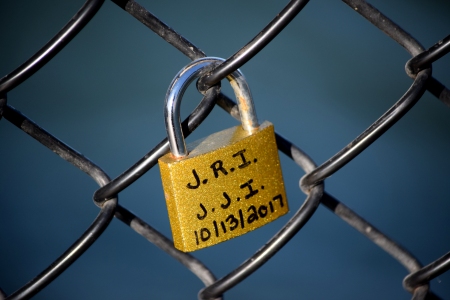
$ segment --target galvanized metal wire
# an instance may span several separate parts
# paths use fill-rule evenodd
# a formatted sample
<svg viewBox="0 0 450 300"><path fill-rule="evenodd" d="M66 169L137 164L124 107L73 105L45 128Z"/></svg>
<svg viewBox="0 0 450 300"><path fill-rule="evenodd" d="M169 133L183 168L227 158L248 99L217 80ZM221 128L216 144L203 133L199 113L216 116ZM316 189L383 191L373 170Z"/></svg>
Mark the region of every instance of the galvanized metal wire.
<svg viewBox="0 0 450 300"><path fill-rule="evenodd" d="M221 299L226 293L260 268L297 234L314 214L320 203L399 262L409 273L403 281L404 288L413 295L413 299L440 299L429 290L428 281L450 270L450 252L423 267L411 253L361 217L340 201L325 191L324 182L366 149L406 114L428 90L445 104L450 105L450 91L432 76L431 65L450 51L450 36L446 37L427 50L409 34L370 4L361 0L342 0L346 4L408 51L413 56L406 64L406 73L413 79L413 83L400 99L377 120L343 149L322 164L318 166L299 148L277 133L276 137L279 150L307 173L300 179L300 188L305 194L303 204L285 225L263 246L239 266L218 280L208 267L192 255L181 252L174 248L170 239L166 237L118 202L118 194L131 185L154 166L158 158L169 151L168 142L166 137L143 157L112 181L99 166L42 128L8 103L7 94L34 74L54 57L84 28L101 8L104 1L88 0L60 32L27 61L0 80L0 119L10 122L62 158L94 179L100 187L94 194L94 202L101 210L91 225L68 249L47 268L15 292L8 293L0 289L0 299L27 299L37 294L75 262L102 234L109 225L114 216L149 241L178 261L199 278L206 286L199 292L198 299ZM239 115L236 103L220 91L220 81L250 60L272 41L301 11L307 4L308 0L292 0L279 14L249 42L199 80L197 87L204 94L204 98L182 125L184 137L189 135L206 119L216 104L238 120ZM205 57L205 53L134 0L111 0L117 5L192 60Z"/></svg>

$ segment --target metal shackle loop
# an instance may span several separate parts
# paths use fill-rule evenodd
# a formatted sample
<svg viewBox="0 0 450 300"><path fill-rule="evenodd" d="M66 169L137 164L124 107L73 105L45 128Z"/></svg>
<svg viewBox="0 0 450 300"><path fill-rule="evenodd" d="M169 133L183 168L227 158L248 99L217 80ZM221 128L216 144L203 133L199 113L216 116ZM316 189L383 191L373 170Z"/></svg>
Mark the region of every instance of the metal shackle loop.
<svg viewBox="0 0 450 300"><path fill-rule="evenodd" d="M165 117L165 124L171 152L174 157L183 157L188 155L186 145L182 131L180 116L180 106L182 97L188 86L193 80L202 76L209 72L218 63L222 63L225 59L212 57L206 57L194 61L182 69L175 77L171 83L166 94L165 107L164 113ZM241 122L243 129L250 133L254 132L259 126L250 90L243 74L238 69L229 75L227 77L233 89L237 99Z"/></svg>

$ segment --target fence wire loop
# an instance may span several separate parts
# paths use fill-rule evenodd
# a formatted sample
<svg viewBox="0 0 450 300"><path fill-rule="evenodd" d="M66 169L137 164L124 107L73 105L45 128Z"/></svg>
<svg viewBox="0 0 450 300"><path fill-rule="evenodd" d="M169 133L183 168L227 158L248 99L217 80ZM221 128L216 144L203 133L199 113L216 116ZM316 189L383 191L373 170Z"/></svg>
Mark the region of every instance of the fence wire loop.
<svg viewBox="0 0 450 300"><path fill-rule="evenodd" d="M58 139L7 103L6 94L24 82L53 58L86 26L102 6L104 0L88 0L68 23L46 44L29 59L10 73L0 79L0 117L10 122L66 161L87 174L101 186L94 194L94 202L101 210L85 232L59 257L47 268L18 290L9 294L0 288L0 299L28 299L43 289L61 274L93 244L109 225L114 216L163 251L182 264L201 280L205 286L198 294L199 299L221 299L223 295L261 267L297 234L314 214L320 203L341 219L397 260L409 273L403 280L403 287L412 294L413 299L440 299L429 290L429 281L450 270L450 252L423 267L418 259L351 209L324 190L324 181L356 157L387 131L411 109L427 90L450 107L450 91L432 76L431 65L450 51L450 35L446 37L425 51L418 41L370 4L360 0L342 0L351 8L407 50L413 57L406 63L405 71L413 80L412 84L402 97L377 120L343 149L318 167L302 150L276 132L277 148L305 171L305 175L300 179L299 186L306 195L304 202L291 218L271 239L244 262L219 279L198 259L174 248L173 242L140 218L118 203L118 194L132 184L156 164L158 158L169 151L168 139L166 137L137 162L113 180L97 165ZM196 108L181 124L182 133L185 138L196 129L208 116L216 104L233 117L239 119L239 111L235 102L220 91L220 81L245 64L269 44L299 13L309 1L305 0L292 0L280 13L248 43L222 63L213 64L197 82L197 88L204 96ZM207 56L203 51L163 22L134 0L111 0L118 6L154 32L190 59L194 60Z"/></svg>
<svg viewBox="0 0 450 300"><path fill-rule="evenodd" d="M266 27L247 44L224 62L211 71L211 74L202 78L199 83L200 89L203 90L215 84L236 70L247 62L258 53L278 35L295 17L305 6L310 0L292 0Z"/></svg>
<svg viewBox="0 0 450 300"><path fill-rule="evenodd" d="M439 41L434 45L425 51L422 52L409 60L408 61L405 66L405 69L408 75L413 76L422 70L431 67L431 64L445 55L450 51L450 35L449 35L443 39Z"/></svg>
<svg viewBox="0 0 450 300"><path fill-rule="evenodd" d="M135 164L109 183L97 190L94 194L94 203L100 207L104 202L113 197L137 180L155 165L156 165L159 157L169 152L169 144L167 136L149 152ZM200 125L214 108L216 99L220 91L220 83L208 89L201 102L199 104L194 110L181 124L182 128L183 136L187 137Z"/></svg>

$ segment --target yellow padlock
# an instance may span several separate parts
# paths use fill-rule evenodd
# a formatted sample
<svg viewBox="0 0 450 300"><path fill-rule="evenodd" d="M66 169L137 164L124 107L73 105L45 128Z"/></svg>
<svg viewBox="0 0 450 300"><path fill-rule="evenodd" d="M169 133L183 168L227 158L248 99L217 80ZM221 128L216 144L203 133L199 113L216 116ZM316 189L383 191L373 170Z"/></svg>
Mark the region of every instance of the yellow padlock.
<svg viewBox="0 0 450 300"><path fill-rule="evenodd" d="M170 85L166 95L165 112L166 127L171 151L158 160L175 248L185 252L193 251L216 244L241 235L271 222L289 211L275 138L273 125L266 121L259 125L248 86L242 73L238 70L227 77L233 87L238 103L242 126L238 126L222 131L190 144L186 147L181 128L180 113L181 99L188 85L195 79L203 75L206 67L224 60L217 58L203 58L193 62L180 71Z"/></svg>

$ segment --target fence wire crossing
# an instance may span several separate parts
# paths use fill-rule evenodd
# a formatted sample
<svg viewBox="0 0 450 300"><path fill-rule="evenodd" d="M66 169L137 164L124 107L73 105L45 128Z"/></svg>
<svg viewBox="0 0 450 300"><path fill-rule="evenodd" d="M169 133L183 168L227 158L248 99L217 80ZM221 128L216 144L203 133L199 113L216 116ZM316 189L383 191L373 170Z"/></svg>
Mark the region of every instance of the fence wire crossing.
<svg viewBox="0 0 450 300"><path fill-rule="evenodd" d="M403 280L403 287L413 295L413 299L440 299L429 288L428 282L450 269L450 251L424 267L423 265L409 252L366 221L344 204L324 190L323 180L335 173L361 153L405 115L427 90L450 107L450 90L432 76L431 65L450 51L450 35L437 42L434 46L426 50L410 35L374 7L362 0L342 0L351 8L407 50L413 56L406 64L406 72L413 81L412 85L396 103L368 128L344 148L322 164L318 166L300 149L279 134L276 135L278 149L307 173L300 180L300 186L306 197L303 204L282 229L251 257L222 278L217 279L209 268L192 255L178 251L170 240L137 216L118 203L118 195L158 163L157 159L169 151L167 138L164 139L142 158L116 178L112 179L98 166L39 126L9 104L6 95L34 74L47 63L78 34L102 7L104 0L88 0L63 29L40 50L23 64L0 80L0 117L10 122L70 163L92 177L100 187L94 194L94 202L101 210L92 224L72 246L47 268L14 293L7 293L0 289L0 299L27 299L37 294L62 273L93 244L109 225L114 216L149 241L181 263L201 280L205 286L199 293L199 299L221 299L225 293L253 273L279 251L309 220L321 203L339 217L389 254L410 272ZM220 91L219 82L246 63L267 45L295 18L308 2L307 0L292 0L271 22L248 43L207 75L199 79L197 87L205 95L200 103L182 124L184 137L188 136L205 120L216 104L238 120L239 116L236 103ZM204 52L133 0L111 0L117 5L192 60L207 56Z"/></svg>

